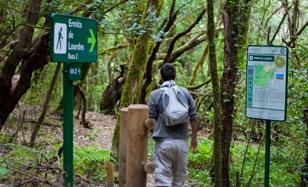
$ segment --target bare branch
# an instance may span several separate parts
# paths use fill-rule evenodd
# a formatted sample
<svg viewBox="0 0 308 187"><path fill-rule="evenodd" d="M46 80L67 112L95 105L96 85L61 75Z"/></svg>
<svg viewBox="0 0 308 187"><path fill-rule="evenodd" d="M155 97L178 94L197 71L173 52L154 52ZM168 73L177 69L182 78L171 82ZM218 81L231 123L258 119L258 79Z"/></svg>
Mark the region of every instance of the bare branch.
<svg viewBox="0 0 308 187"><path fill-rule="evenodd" d="M298 30L298 33L297 31L296 36L298 36L302 34L302 33L308 25L308 21L306 21L306 22L302 27L302 28Z"/></svg>
<svg viewBox="0 0 308 187"><path fill-rule="evenodd" d="M190 86L185 87L189 90L195 90L201 88L203 86L208 85L211 81L211 79L208 80L198 85Z"/></svg>
<svg viewBox="0 0 308 187"><path fill-rule="evenodd" d="M68 15L72 15L77 13L78 12L82 10L89 4L93 1L91 0L86 0L86 1L71 11L68 12Z"/></svg>
<svg viewBox="0 0 308 187"><path fill-rule="evenodd" d="M270 41L271 45L272 43L273 42L281 27L283 22L284 22L285 17L286 19L287 14L286 12L283 16L283 17L280 22L271 40ZM270 34L269 32L268 36Z"/></svg>
<svg viewBox="0 0 308 187"><path fill-rule="evenodd" d="M168 60L163 62L164 63L170 63L174 62L177 58L185 52L191 49L192 49L206 40L206 35L204 34L200 34L190 40L186 43L177 49L173 51ZM166 59L166 58L167 57L163 58Z"/></svg>
<svg viewBox="0 0 308 187"><path fill-rule="evenodd" d="M113 6L109 8L105 11L102 13L105 14L111 11L115 8L122 4L123 4L129 0L123 0Z"/></svg>
<svg viewBox="0 0 308 187"><path fill-rule="evenodd" d="M61 184L58 184L54 182L51 182L43 178L38 177L35 175L26 171L24 171L19 168L20 169L14 169L16 168L9 167L9 169L17 173L30 177L37 180L38 181L42 183L47 184L51 186L55 186L56 187L61 186Z"/></svg>
<svg viewBox="0 0 308 187"><path fill-rule="evenodd" d="M275 10L269 15L264 23L264 26L267 26L270 20L277 12L283 8L283 5L282 5Z"/></svg>
<svg viewBox="0 0 308 187"><path fill-rule="evenodd" d="M100 51L99 50L99 55L103 55L109 52L114 51L125 48L129 46L128 44L120 44L115 46L114 46L110 48L104 49Z"/></svg>
<svg viewBox="0 0 308 187"><path fill-rule="evenodd" d="M267 34L267 44L271 43L270 42L270 36L271 30L271 26L269 26Z"/></svg>
<svg viewBox="0 0 308 187"><path fill-rule="evenodd" d="M171 42L169 46L166 58L164 59L164 63L171 60L168 58L170 58L176 42L178 39L184 36L192 30L199 22L202 18L206 11L206 8L203 8L203 9L196 19L187 29L182 32L177 34Z"/></svg>

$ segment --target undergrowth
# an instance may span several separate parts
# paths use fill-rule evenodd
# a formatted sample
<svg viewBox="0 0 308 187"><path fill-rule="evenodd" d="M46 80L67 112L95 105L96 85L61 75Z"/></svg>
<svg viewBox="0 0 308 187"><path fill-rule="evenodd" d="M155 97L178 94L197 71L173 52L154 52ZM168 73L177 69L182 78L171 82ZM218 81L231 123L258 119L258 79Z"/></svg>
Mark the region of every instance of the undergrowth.
<svg viewBox="0 0 308 187"><path fill-rule="evenodd" d="M305 150L301 149L286 142L271 147L270 186L284 186L288 187L299 186L300 182L300 169L304 162L304 156ZM244 164L243 163L244 155L247 145L241 142L234 142L231 148L230 169L230 179L233 187L236 183L236 173L242 171L241 180L241 186L263 186L264 176L264 159L265 153L263 144L261 146L258 155L258 144L253 143L249 145ZM212 140L201 139L198 146L198 150L193 152L191 150L188 155L189 175L188 183L201 187L212 186L212 178L211 174L212 164Z"/></svg>
<svg viewBox="0 0 308 187"><path fill-rule="evenodd" d="M0 155L0 183L3 183L14 186L19 186L27 183L47 184L62 185L63 179L63 156L59 159L57 152L61 145L59 144L54 144L47 150L40 147L31 148L18 144L4 143L0 145L1 150ZM80 146L75 145L73 158L75 179L75 184L93 186L105 183L107 172L107 164L109 161L116 162L113 158L110 157L110 150L101 149L98 145Z"/></svg>

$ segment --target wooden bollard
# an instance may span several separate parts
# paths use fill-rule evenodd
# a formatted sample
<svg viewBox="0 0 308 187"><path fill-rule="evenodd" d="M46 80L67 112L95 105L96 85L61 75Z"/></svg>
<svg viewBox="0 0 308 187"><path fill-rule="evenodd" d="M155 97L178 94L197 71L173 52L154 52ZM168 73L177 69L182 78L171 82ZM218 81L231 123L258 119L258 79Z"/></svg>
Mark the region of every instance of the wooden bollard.
<svg viewBox="0 0 308 187"><path fill-rule="evenodd" d="M114 185L114 164L112 162L108 162L107 169L107 187L113 187Z"/></svg>
<svg viewBox="0 0 308 187"><path fill-rule="evenodd" d="M152 161L147 161L144 165L144 169L147 174L153 174L155 169L154 162Z"/></svg>
<svg viewBox="0 0 308 187"><path fill-rule="evenodd" d="M126 175L126 166L127 148L127 139L128 131L127 133L128 117L128 108L126 107L124 108L122 108L120 112L120 135L119 154L119 185L120 187L124 187L126 183L125 177Z"/></svg>
<svg viewBox="0 0 308 187"><path fill-rule="evenodd" d="M147 174L153 174L155 169L154 162L149 160L145 163L144 164L144 169ZM145 125L149 130L153 130L156 126L156 120L152 118L150 118L145 121Z"/></svg>
<svg viewBox="0 0 308 187"><path fill-rule="evenodd" d="M150 118L145 121L145 125L149 130L153 130L156 126L156 120L152 118Z"/></svg>
<svg viewBox="0 0 308 187"><path fill-rule="evenodd" d="M127 151L126 174L126 187L146 187L146 173L144 170L144 164L147 159L147 148L148 134L148 130L144 124L148 116L148 110L149 110L147 105L135 104L137 105L130 105L128 108L128 119L129 123L128 128Z"/></svg>

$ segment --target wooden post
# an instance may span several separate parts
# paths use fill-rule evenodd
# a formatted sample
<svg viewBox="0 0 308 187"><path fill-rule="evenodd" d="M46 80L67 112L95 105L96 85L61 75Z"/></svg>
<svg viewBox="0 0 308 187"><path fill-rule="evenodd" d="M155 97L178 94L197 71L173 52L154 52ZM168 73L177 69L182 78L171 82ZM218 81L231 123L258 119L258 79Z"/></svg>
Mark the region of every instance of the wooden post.
<svg viewBox="0 0 308 187"><path fill-rule="evenodd" d="M152 161L147 161L144 165L144 169L147 174L153 174L155 170L154 162Z"/></svg>
<svg viewBox="0 0 308 187"><path fill-rule="evenodd" d="M147 174L153 174L155 169L154 164L154 162L150 160L148 161L144 164L144 169ZM150 118L145 121L145 125L148 129L149 130L153 130L156 126L156 120L152 118Z"/></svg>
<svg viewBox="0 0 308 187"><path fill-rule="evenodd" d="M127 134L128 114L128 108L126 107L124 108L122 108L120 112L120 135L119 154L119 187L125 187L126 181L125 182L126 170L126 166L127 148Z"/></svg>
<svg viewBox="0 0 308 187"><path fill-rule="evenodd" d="M156 120L152 118L150 118L146 120L145 123L146 127L150 130L153 130L156 126Z"/></svg>
<svg viewBox="0 0 308 187"><path fill-rule="evenodd" d="M112 162L108 162L107 171L107 187L113 187L114 185L114 164Z"/></svg>
<svg viewBox="0 0 308 187"><path fill-rule="evenodd" d="M130 105L128 108L128 119L129 123L128 130L127 158L126 169L126 187L146 187L146 173L144 170L144 164L147 160L147 150L148 130L144 124L148 116L148 105L135 104L137 105Z"/></svg>

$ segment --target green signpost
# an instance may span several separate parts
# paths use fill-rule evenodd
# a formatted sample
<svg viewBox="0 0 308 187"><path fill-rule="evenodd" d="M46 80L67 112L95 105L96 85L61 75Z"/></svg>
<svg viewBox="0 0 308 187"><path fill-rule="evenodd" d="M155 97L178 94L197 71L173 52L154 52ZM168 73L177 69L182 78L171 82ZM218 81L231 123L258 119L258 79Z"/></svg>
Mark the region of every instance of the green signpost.
<svg viewBox="0 0 308 187"><path fill-rule="evenodd" d="M71 16L56 14L51 15L52 20L52 24L51 37L52 35L51 44L51 57L52 61L57 62L70 62L68 63L77 62L84 62L82 63L97 62L97 44L96 37L97 39L97 34L96 30L97 24L96 20L80 17Z"/></svg>
<svg viewBox="0 0 308 187"><path fill-rule="evenodd" d="M288 65L288 48L283 46L270 46L248 46L247 53L246 80L246 117L250 118L266 120L265 137L265 167L264 186L269 187L270 171L270 155L271 133L271 121L285 121L286 117L287 97L287 83L288 73L287 69Z"/></svg>
<svg viewBox="0 0 308 187"><path fill-rule="evenodd" d="M88 18L56 14L51 14L51 47L50 57L52 62L64 62L63 73L63 113L64 117L63 130L63 154L64 152L63 160L65 174L64 175L64 186L73 186L73 80L81 80L81 64L86 63L97 62L97 24L96 20L90 19Z"/></svg>

